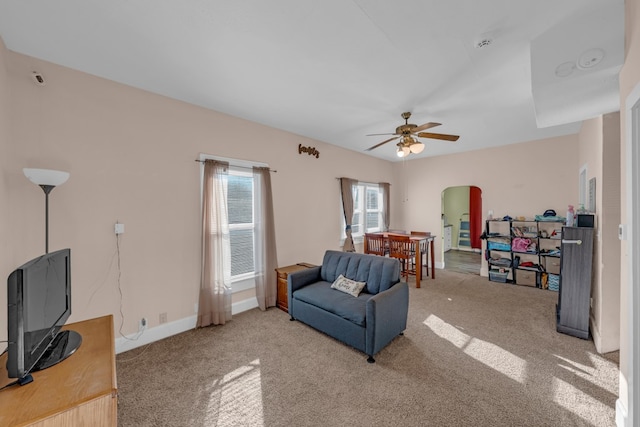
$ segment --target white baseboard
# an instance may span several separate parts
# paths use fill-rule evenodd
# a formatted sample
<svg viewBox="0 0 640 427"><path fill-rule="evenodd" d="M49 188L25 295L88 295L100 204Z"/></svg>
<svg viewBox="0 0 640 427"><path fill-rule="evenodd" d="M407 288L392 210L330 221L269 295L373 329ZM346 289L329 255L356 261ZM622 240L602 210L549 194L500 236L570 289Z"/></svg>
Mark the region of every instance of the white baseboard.
<svg viewBox="0 0 640 427"><path fill-rule="evenodd" d="M196 328L197 315L189 316L189 317L166 323L145 330L141 333L136 333L117 338L115 343L116 349L116 354L122 353L147 344ZM246 300L232 304L232 315L238 314L245 311L258 307L257 299L251 298Z"/></svg>
<svg viewBox="0 0 640 427"><path fill-rule="evenodd" d="M258 302L256 298L251 298L232 304L232 315L238 314L258 307Z"/></svg>
<svg viewBox="0 0 640 427"><path fill-rule="evenodd" d="M590 314L590 329L596 349L597 353L603 354L619 350L620 348L619 335L609 334L614 336L612 337L605 337L601 334L593 316L593 313Z"/></svg>
<svg viewBox="0 0 640 427"><path fill-rule="evenodd" d="M616 414L615 419L617 427L625 427L629 426L627 411L620 399L616 399Z"/></svg>
<svg viewBox="0 0 640 427"><path fill-rule="evenodd" d="M589 318L590 328L590 332L597 352L601 354L603 353L602 348L602 338L599 331L592 313L591 312Z"/></svg>
<svg viewBox="0 0 640 427"><path fill-rule="evenodd" d="M141 333L135 333L122 337L116 338L116 354L124 352L177 334L195 328L197 315L194 315L189 317L166 323L145 330Z"/></svg>

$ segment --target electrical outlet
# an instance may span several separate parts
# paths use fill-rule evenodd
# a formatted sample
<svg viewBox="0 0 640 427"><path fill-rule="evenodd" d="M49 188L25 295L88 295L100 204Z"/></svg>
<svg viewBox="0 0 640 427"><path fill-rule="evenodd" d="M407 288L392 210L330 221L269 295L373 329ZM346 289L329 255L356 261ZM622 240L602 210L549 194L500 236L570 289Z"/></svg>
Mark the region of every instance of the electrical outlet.
<svg viewBox="0 0 640 427"><path fill-rule="evenodd" d="M139 331L142 331L146 329L147 325L147 319L143 317L143 318L140 319L139 324Z"/></svg>
<svg viewBox="0 0 640 427"><path fill-rule="evenodd" d="M117 222L114 227L115 233L116 235L123 234L124 232L124 224Z"/></svg>
<svg viewBox="0 0 640 427"><path fill-rule="evenodd" d="M159 314L159 323L162 324L167 322L167 313L165 312Z"/></svg>

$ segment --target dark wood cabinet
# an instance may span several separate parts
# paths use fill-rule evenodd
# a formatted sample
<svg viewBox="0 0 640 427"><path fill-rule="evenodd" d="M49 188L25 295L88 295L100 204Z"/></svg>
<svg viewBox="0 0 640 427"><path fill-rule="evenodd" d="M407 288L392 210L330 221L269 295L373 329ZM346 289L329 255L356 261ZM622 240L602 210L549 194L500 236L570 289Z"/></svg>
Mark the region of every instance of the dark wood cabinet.
<svg viewBox="0 0 640 427"><path fill-rule="evenodd" d="M294 272L305 269L310 268L315 266L308 263L298 263L298 264L282 267L276 268L277 282L277 297L276 306L282 310L288 313L288 287L287 283L288 275Z"/></svg>
<svg viewBox="0 0 640 427"><path fill-rule="evenodd" d="M593 249L594 241L594 229L583 227L563 227L560 266L560 282L558 300L556 308L557 313L557 331L584 339L589 339L590 292L591 292Z"/></svg>

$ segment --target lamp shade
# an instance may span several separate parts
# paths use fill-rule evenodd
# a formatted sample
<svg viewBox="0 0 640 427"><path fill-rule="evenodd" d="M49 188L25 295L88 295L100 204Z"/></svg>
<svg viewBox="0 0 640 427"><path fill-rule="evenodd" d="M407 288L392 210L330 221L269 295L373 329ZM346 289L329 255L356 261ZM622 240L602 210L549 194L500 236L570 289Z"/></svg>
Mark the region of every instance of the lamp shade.
<svg viewBox="0 0 640 427"><path fill-rule="evenodd" d="M59 186L67 181L70 175L68 172L44 169L24 168L23 172L26 177L35 184L38 185Z"/></svg>
<svg viewBox="0 0 640 427"><path fill-rule="evenodd" d="M422 152L423 151L425 147L423 143L417 142L416 143L411 145L410 147L410 151L413 153L417 154Z"/></svg>

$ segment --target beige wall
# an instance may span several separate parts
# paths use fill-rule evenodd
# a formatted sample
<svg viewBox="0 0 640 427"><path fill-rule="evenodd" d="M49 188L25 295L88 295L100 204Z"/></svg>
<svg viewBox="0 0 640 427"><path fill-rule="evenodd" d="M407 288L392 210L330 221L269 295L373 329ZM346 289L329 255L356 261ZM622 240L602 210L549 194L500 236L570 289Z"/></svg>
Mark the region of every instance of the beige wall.
<svg viewBox="0 0 640 427"><path fill-rule="evenodd" d="M478 186L482 191L482 211L484 220L488 210L493 210L494 217L513 216L531 216L544 213L545 209L554 209L560 215L564 215L568 204L577 204L578 182L576 171L578 167L577 153L578 145L578 135L570 135L465 153L414 160L394 164L394 173L399 190L392 193L393 204L401 207L402 217L396 217L400 223L396 224L399 228L430 231L439 236L435 241L436 264L442 263L441 194L445 188L460 186ZM487 274L486 261L483 260L482 273Z"/></svg>
<svg viewBox="0 0 640 427"><path fill-rule="evenodd" d="M620 162L620 113L613 113L585 121L579 134L579 163L581 168L585 165L587 172L587 181L596 178L596 224L597 238L594 245L593 276L591 295L593 302L591 313L591 330L597 350L602 353L613 351L619 349L620 329L619 313L620 305L620 247L617 232L620 221L620 182L619 178Z"/></svg>
<svg viewBox="0 0 640 427"><path fill-rule="evenodd" d="M630 220L626 212L629 201L626 196L627 190L626 181L627 177L626 162L626 115L625 106L626 100L631 92L640 82L640 0L625 0L625 62L620 74L621 124L621 220L621 224L629 224ZM620 337L620 385L619 402L628 410L628 390L629 366L631 362L628 358L631 344L629 340L629 325L628 320L630 315L627 303L630 297L629 289L631 285L628 275L628 269L631 261L628 257L627 242L623 241L621 245L621 259L620 272L621 276L620 321L621 332ZM640 386L636 385L634 391L640 394ZM637 418L640 408L635 408Z"/></svg>
<svg viewBox="0 0 640 427"><path fill-rule="evenodd" d="M0 284L9 275L13 264L13 257L9 235L10 230L9 211L10 205L8 179L6 171L10 161L10 150L9 109L10 105L9 98L9 87L7 75L6 62L7 53L2 39L0 39ZM7 339L6 320L7 293L4 286L0 286L0 330L0 341ZM5 346L0 346L3 350Z"/></svg>
<svg viewBox="0 0 640 427"><path fill-rule="evenodd" d="M325 249L338 249L341 229L338 177L343 176L374 182L393 182L391 163L375 158L149 93L2 49L0 55L7 64L8 75L0 74L0 92L11 86L10 110L4 113L15 126L9 161L1 165L0 200L5 210L9 196L12 201L9 220L0 221L13 251L11 262L2 261L4 278L14 266L44 252L44 193L24 177L22 167L52 168L70 171L69 182L53 190L50 196L50 249L72 248L73 312L70 322L110 313L115 315L116 331L127 334L137 331L137 320L147 316L150 328L159 324L159 313L167 313L168 322L193 316L200 276L200 169L195 160L200 153L263 162L279 172L272 174L279 265L286 265L302 261L320 263ZM114 224L117 220L125 224L125 233L119 238L121 277L118 281ZM34 68L45 76L47 86L37 87L29 77ZM320 158L298 153L298 144L317 147ZM6 331L6 305L0 305L0 331ZM0 150L7 151L6 135L0 133ZM120 304L126 321L121 327Z"/></svg>

